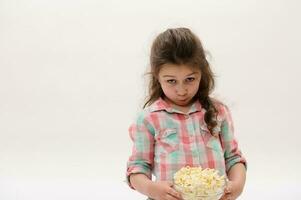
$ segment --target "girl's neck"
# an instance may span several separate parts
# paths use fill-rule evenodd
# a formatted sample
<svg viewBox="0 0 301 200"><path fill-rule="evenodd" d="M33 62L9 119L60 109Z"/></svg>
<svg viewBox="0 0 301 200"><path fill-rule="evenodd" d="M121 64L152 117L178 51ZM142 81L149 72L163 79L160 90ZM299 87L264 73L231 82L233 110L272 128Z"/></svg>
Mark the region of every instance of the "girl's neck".
<svg viewBox="0 0 301 200"><path fill-rule="evenodd" d="M187 114L189 112L191 105L192 104L185 106L181 106L173 105L174 108L184 113L185 114Z"/></svg>

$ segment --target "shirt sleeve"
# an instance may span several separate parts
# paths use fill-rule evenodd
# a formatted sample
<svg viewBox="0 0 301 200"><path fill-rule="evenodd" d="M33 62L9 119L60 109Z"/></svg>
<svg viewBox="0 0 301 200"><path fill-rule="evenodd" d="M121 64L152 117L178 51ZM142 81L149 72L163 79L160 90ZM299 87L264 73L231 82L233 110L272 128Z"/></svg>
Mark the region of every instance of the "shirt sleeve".
<svg viewBox="0 0 301 200"><path fill-rule="evenodd" d="M223 110L224 118L221 125L221 141L224 151L224 155L226 167L226 170L228 173L232 166L233 166L237 163L243 163L247 169L247 164L246 160L238 146L238 143L236 138L235 137L234 132L234 128L231 114L227 106L223 106Z"/></svg>
<svg viewBox="0 0 301 200"><path fill-rule="evenodd" d="M132 153L128 160L127 165L126 181L129 186L134 189L131 184L129 178L131 174L140 173L144 174L151 179L151 177L154 159L154 130L150 124L145 119L145 117L142 113L138 118L136 122L130 126L129 130L129 134L132 141L133 142Z"/></svg>

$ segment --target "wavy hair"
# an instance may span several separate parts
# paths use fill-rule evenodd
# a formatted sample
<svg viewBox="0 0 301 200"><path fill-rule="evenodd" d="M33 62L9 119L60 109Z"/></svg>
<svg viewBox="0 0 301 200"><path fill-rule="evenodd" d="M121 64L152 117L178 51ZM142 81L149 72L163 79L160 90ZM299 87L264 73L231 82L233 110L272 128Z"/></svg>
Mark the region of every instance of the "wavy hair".
<svg viewBox="0 0 301 200"><path fill-rule="evenodd" d="M163 65L168 63L172 64L181 65L185 64L194 68L198 68L201 72L201 80L197 94L193 98L193 100L198 100L206 111L205 114L204 119L210 132L213 134L213 129L217 124L216 120L217 110L214 105L213 99L209 97L215 85L213 73L211 69L201 42L199 38L187 28L175 28L173 29L168 29L157 36L154 41L151 48L150 63L150 68L149 93L146 99L146 101L143 107L150 105L160 97L164 98L164 94L159 82L158 77L159 72Z"/></svg>

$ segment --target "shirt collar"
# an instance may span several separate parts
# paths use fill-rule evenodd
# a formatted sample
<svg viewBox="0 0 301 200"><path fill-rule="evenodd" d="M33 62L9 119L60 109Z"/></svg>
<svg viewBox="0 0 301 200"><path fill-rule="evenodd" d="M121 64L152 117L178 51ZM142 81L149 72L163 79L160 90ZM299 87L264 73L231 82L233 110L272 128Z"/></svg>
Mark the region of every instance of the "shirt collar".
<svg viewBox="0 0 301 200"><path fill-rule="evenodd" d="M149 108L151 112L155 112L164 110L165 111L169 113L179 113L184 114L184 113L174 108L162 98L161 97L157 100L152 104L151 104ZM191 106L189 111L188 114L190 114L195 112L206 111L202 107L199 101L195 101Z"/></svg>

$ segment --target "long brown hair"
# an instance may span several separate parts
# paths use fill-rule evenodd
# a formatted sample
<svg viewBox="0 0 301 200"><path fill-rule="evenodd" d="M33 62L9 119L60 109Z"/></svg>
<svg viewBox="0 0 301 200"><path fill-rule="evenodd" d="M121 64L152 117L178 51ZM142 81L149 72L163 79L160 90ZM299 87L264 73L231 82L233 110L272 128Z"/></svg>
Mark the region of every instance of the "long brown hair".
<svg viewBox="0 0 301 200"><path fill-rule="evenodd" d="M169 63L179 65L183 64L198 68L201 72L201 79L198 91L193 100L199 100L201 104L206 111L204 118L208 128L213 135L213 129L217 124L216 120L217 112L212 99L208 96L214 88L214 76L206 57L202 44L199 38L187 28L175 28L173 29L168 29L157 36L154 41L151 48L150 63L151 69L150 71L149 94L143 107L150 105L160 97L164 97L164 94L158 80L158 74L163 65Z"/></svg>

